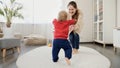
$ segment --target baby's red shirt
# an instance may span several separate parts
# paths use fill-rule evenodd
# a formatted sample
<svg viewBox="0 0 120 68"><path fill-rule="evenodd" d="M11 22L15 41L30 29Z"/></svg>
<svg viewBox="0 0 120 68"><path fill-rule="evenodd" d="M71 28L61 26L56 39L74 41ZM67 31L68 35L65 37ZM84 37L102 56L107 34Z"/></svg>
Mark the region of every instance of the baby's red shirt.
<svg viewBox="0 0 120 68"><path fill-rule="evenodd" d="M75 20L69 20L63 21L59 21L56 19L53 20L54 30L54 39L67 39L68 37L69 30L69 26L75 23Z"/></svg>

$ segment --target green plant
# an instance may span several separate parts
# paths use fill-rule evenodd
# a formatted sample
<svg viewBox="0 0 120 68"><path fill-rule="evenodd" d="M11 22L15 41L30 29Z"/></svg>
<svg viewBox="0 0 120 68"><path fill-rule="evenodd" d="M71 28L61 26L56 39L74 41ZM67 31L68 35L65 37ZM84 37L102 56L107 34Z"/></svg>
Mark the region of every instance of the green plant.
<svg viewBox="0 0 120 68"><path fill-rule="evenodd" d="M21 19L25 18L23 16L19 11L20 10L23 8L22 4L17 2L15 1L17 0L6 0L9 1L10 2L9 6L5 1L5 0L0 0L0 7L1 5L0 10L0 15L4 16L6 20L6 23L7 27L10 27L12 22L11 22L13 17L23 18Z"/></svg>

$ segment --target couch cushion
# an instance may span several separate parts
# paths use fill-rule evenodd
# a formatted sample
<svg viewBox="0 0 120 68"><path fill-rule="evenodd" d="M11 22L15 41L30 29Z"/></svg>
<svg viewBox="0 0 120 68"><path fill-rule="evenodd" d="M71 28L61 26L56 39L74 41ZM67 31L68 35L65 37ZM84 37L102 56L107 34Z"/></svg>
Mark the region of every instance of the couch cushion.
<svg viewBox="0 0 120 68"><path fill-rule="evenodd" d="M7 49L15 47L20 46L21 42L20 43L20 39L10 38L1 38L0 41L0 48L3 48L1 49L6 48Z"/></svg>

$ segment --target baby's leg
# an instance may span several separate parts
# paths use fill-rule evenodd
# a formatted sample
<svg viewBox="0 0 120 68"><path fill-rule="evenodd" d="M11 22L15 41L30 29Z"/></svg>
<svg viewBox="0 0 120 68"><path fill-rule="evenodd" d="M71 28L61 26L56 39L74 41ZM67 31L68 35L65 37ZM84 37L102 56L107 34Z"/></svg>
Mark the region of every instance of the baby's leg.
<svg viewBox="0 0 120 68"><path fill-rule="evenodd" d="M69 43L69 42L65 45L64 49L65 53L65 59L68 65L72 64L71 63L70 60L72 56L72 49Z"/></svg>
<svg viewBox="0 0 120 68"><path fill-rule="evenodd" d="M53 62L57 62L59 58L58 56L60 49L58 46L60 46L58 44L59 42L55 40L54 39L52 51L52 56Z"/></svg>
<svg viewBox="0 0 120 68"><path fill-rule="evenodd" d="M58 55L58 54L60 50L59 48L54 48L54 46L52 52L53 62L57 62L59 58Z"/></svg>
<svg viewBox="0 0 120 68"><path fill-rule="evenodd" d="M70 61L72 54L72 48L68 49L66 49L65 52L65 59L68 65L72 64L71 63Z"/></svg>

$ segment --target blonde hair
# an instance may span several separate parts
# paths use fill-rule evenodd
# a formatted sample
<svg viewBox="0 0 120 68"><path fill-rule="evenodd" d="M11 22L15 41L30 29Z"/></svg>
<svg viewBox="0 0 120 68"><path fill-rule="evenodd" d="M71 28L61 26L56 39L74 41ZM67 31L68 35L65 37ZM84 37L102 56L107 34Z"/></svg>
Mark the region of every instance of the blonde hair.
<svg viewBox="0 0 120 68"><path fill-rule="evenodd" d="M67 20L67 12L63 10L59 12L58 17L58 21L63 21Z"/></svg>

